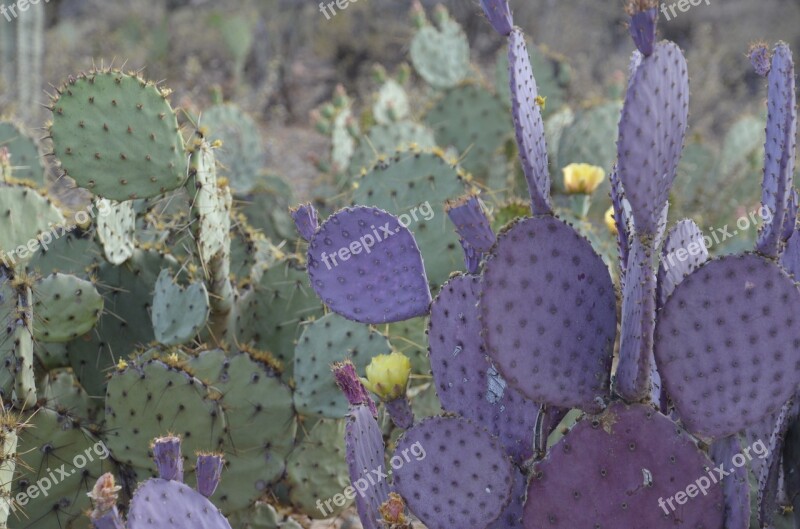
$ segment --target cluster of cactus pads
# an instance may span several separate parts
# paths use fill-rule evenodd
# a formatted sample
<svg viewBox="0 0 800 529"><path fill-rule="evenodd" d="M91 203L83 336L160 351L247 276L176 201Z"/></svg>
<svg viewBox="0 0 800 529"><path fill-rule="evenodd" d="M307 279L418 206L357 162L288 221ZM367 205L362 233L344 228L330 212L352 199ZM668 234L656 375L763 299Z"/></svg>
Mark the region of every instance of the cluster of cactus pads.
<svg viewBox="0 0 800 529"><path fill-rule="evenodd" d="M793 189L796 129L795 72L788 46L756 45L750 53L757 72L768 80L768 112L761 203L771 213L761 227L754 251L711 259L701 229L689 219L668 228L668 197L678 170L688 124L689 80L683 52L672 42L656 40L657 3L634 0L627 7L635 46L618 127L617 152L609 180L619 255L617 287L607 266L586 238L554 213L542 106L522 31L514 26L508 0L481 0L484 12L497 33L507 37L511 109L522 166L530 196L530 216L512 221L495 234L480 199L472 193L445 205L463 251L466 273L452 273L444 283L426 273L428 244L394 215L375 206L379 193L363 195L373 206L356 205L337 211L321 222L310 203L293 212L299 232L309 242L307 260L310 285L330 310L361 324L391 323L429 315L428 348L435 387L446 414L416 421L406 415L400 419L395 394L386 409L406 431L395 444L390 477L362 490L356 485L370 473L384 470L384 441L373 402L350 364L338 364L333 371L351 406L346 430L347 460L363 527L370 529L407 525L406 508L430 528L659 528L676 527L745 529L751 525L750 486L735 462L755 445L769 447L750 463L759 478L756 517L761 528L777 523L781 504L798 504L797 408L800 290L794 279L800 271L800 235L796 229L797 197ZM733 475L699 494L694 482L717 467ZM402 457L417 442L432 457L424 462ZM384 183L396 204L408 204L405 188L393 189L391 179ZM571 409L582 412L566 432L556 428ZM432 301L431 284L439 289Z"/></svg>

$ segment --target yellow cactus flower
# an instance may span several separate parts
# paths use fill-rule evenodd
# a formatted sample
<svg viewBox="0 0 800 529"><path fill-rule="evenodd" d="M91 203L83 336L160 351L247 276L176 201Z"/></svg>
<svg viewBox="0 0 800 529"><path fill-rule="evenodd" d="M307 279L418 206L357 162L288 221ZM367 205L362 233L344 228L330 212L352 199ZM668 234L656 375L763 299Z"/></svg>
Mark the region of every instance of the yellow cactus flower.
<svg viewBox="0 0 800 529"><path fill-rule="evenodd" d="M367 389L379 396L384 401L391 401L405 395L407 385L411 370L411 364L409 358L398 352L394 352L388 355L378 355L374 357L366 368L367 379L361 379Z"/></svg>
<svg viewBox="0 0 800 529"><path fill-rule="evenodd" d="M605 171L600 167L582 163L573 163L563 168L564 184L565 188L568 193L582 194L591 195L605 178Z"/></svg>
<svg viewBox="0 0 800 529"><path fill-rule="evenodd" d="M614 215L614 211L613 206L608 208L609 209L605 212L604 219L605 223L609 230L613 235L618 235L618 230L616 225L616 221Z"/></svg>

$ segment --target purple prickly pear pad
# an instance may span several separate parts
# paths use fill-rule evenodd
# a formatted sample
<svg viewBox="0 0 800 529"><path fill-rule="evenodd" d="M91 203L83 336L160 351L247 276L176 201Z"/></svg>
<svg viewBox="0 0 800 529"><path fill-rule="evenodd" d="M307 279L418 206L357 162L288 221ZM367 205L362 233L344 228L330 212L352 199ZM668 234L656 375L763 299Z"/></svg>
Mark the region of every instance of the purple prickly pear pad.
<svg viewBox="0 0 800 529"><path fill-rule="evenodd" d="M350 480L356 492L356 506L364 529L380 529L378 522L381 518L380 507L382 503L388 500L391 488L385 479L379 479L375 477L376 473L381 474L385 469L384 459L385 449L381 429L371 411L365 406L357 406L352 408L347 418L345 437Z"/></svg>
<svg viewBox="0 0 800 529"><path fill-rule="evenodd" d="M215 506L205 497L181 482L153 478L146 481L139 486L131 502L128 517L128 523L129 529L151 529L155 527L160 527L172 529L231 529L230 524Z"/></svg>
<svg viewBox="0 0 800 529"><path fill-rule="evenodd" d="M308 251L308 270L312 286L323 301L333 311L349 319L362 323L376 324L396 322L427 314L431 296L420 252L411 232L392 215L380 209L360 206L340 210L326 220L311 240Z"/></svg>
<svg viewBox="0 0 800 529"><path fill-rule="evenodd" d="M437 393L444 409L458 414L484 427L499 438L505 449L518 463L532 456L533 436L539 407L507 384L488 360L482 339L477 302L480 289L480 277L460 275L451 278L442 288L432 304L428 331L430 359Z"/></svg>
<svg viewBox="0 0 800 529"><path fill-rule="evenodd" d="M587 411L600 411L608 394L613 345L616 337L616 295L608 269L589 242L568 225L553 217L545 216L519 220L499 235L494 251L485 266L479 308L488 353L508 384L533 401L563 408L578 407Z"/></svg>
<svg viewBox="0 0 800 529"><path fill-rule="evenodd" d="M712 483L709 473L713 465L706 455L698 449L692 437L650 406L615 403L600 416L582 418L562 440L552 447L546 458L534 466L524 511L523 525L527 529L553 528L558 529L626 528L671 529L677 527L713 529L722 529L724 513L722 487ZM695 482L703 476L708 484L705 494L699 494ZM684 491L691 485L695 487L696 494L689 499Z"/></svg>
<svg viewBox="0 0 800 529"><path fill-rule="evenodd" d="M800 348L800 326L795 319L800 312L800 291L788 275L774 262L754 254L728 256L708 262L683 280L676 288L658 315L654 350L656 361L667 391L672 399L686 428L693 433L712 438L730 435L757 423L766 415L777 411L795 391L800 381L800 363L793 352Z"/></svg>
<svg viewBox="0 0 800 529"><path fill-rule="evenodd" d="M395 488L405 500L410 510L430 529L484 529L499 517L511 499L515 470L496 438L466 419L451 417L432 417L417 424L399 439L392 461L406 453L424 453L428 459L412 458L394 470Z"/></svg>
<svg viewBox="0 0 800 529"><path fill-rule="evenodd" d="M520 156L530 195L532 212L537 215L549 214L552 210L550 203L550 176L548 166L548 159L543 122L536 83L533 74L524 34L518 29L514 29L509 36L509 73L512 104L512 111Z"/></svg>
<svg viewBox="0 0 800 529"><path fill-rule="evenodd" d="M501 35L506 36L513 30L513 19L508 0L481 0L481 6L487 18L495 30Z"/></svg>
<svg viewBox="0 0 800 529"><path fill-rule="evenodd" d="M449 217L455 226L460 237L476 250L484 253L489 251L495 242L496 238L491 228L489 220L481 205L479 198L475 195L468 195L446 204L445 208Z"/></svg>
<svg viewBox="0 0 800 529"><path fill-rule="evenodd" d="M311 203L306 203L290 210L291 215L300 234L307 241L311 241L319 226L317 212Z"/></svg>
<svg viewBox="0 0 800 529"><path fill-rule="evenodd" d="M729 469L730 475L725 478L722 484L725 507L725 529L748 529L750 525L751 510L750 495L750 489L747 466L738 467L731 464L734 457L741 453L742 447L738 435L733 435L714 441L709 450L709 455L714 462L715 466L722 465Z"/></svg>
<svg viewBox="0 0 800 529"><path fill-rule="evenodd" d="M664 41L657 44L651 56L643 58L633 74L628 86L619 127L619 137L617 146L619 175L632 210L636 231L641 235L656 235L669 192L675 177L683 145L688 119L689 85L686 61L680 49L673 43Z"/></svg>
<svg viewBox="0 0 800 529"><path fill-rule="evenodd" d="M630 34L638 50L645 56L649 56L653 53L656 39L656 31L658 16L658 7L651 7L646 9L641 9L635 8L629 11L630 17L630 22L629 26ZM651 4L655 2L640 2L647 4ZM630 4L635 4L638 2L633 2Z"/></svg>

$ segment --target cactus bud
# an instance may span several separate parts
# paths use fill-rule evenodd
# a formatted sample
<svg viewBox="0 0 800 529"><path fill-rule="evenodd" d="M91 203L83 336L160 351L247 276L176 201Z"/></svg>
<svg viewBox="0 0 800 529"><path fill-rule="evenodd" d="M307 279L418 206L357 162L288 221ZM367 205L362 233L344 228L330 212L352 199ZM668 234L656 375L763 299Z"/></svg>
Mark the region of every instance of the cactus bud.
<svg viewBox="0 0 800 529"><path fill-rule="evenodd" d="M407 385L411 370L410 359L400 352L394 352L388 355L378 355L374 357L366 368L367 379L362 381L369 390L377 395L385 402L397 399L405 395Z"/></svg>
<svg viewBox="0 0 800 529"><path fill-rule="evenodd" d="M755 71L758 75L764 77L768 75L771 69L771 53L765 42L757 42L752 44L748 53L748 56Z"/></svg>
<svg viewBox="0 0 800 529"><path fill-rule="evenodd" d="M411 7L410 14L411 21L414 28L419 30L426 25L427 21L424 9L419 1L420 0L414 0Z"/></svg>
<svg viewBox="0 0 800 529"><path fill-rule="evenodd" d="M382 504L379 508L384 524L389 527L395 527L400 528L411 527L407 520L405 513L405 503L402 497L395 492L389 492L389 499Z"/></svg>
<svg viewBox="0 0 800 529"><path fill-rule="evenodd" d="M355 367L349 360L341 363L335 363L332 367L332 369L336 383L343 393L351 406L366 405L370 410L374 416L377 416L377 410L372 399L356 373Z"/></svg>
<svg viewBox="0 0 800 529"><path fill-rule="evenodd" d="M167 436L155 440L152 448L159 474L162 479L183 482L183 461L181 453L181 439L175 436Z"/></svg>
<svg viewBox="0 0 800 529"><path fill-rule="evenodd" d="M223 456L217 454L198 454L196 466L197 491L209 499L214 493L220 481L224 462Z"/></svg>

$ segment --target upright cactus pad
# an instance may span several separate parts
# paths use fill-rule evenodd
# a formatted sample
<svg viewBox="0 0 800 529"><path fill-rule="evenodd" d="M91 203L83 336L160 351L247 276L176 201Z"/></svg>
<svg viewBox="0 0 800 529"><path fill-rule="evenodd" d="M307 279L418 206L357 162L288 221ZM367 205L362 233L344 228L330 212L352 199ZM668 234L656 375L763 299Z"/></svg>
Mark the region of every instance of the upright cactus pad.
<svg viewBox="0 0 800 529"><path fill-rule="evenodd" d="M520 462L532 456L533 434L538 414L538 406L526 398L514 387L509 387L487 359L482 337L477 302L480 289L480 277L459 275L452 278L445 284L431 306L431 314L428 334L430 342L429 351L436 390L444 409L456 413L484 427L499 439L508 454Z"/></svg>
<svg viewBox="0 0 800 529"><path fill-rule="evenodd" d="M781 43L776 46L772 60L772 66L768 76L768 112L766 132L764 175L762 193L762 204L772 212L772 220L764 225L759 235L757 245L758 251L772 257L778 255L780 248L780 238L791 192L795 163L797 124L797 117L794 66L790 49L787 44Z"/></svg>
<svg viewBox="0 0 800 529"><path fill-rule="evenodd" d="M352 486L356 488L357 495L355 499L359 514L365 529L378 529L382 527L379 522L382 517L380 513L380 507L388 498L391 488L387 480L383 479L372 485L376 474L385 472L385 449L381 429L368 406L355 406L351 411L347 419L345 438L350 479Z"/></svg>
<svg viewBox="0 0 800 529"><path fill-rule="evenodd" d="M531 198L531 208L535 215L551 213L550 196L550 178L544 129L536 82L533 75L524 35L520 30L514 29L509 36L509 78L512 101L512 112L520 155Z"/></svg>
<svg viewBox="0 0 800 529"><path fill-rule="evenodd" d="M175 283L170 271L165 269L161 271L157 279L153 296L152 319L155 337L160 342L166 345L177 345L187 342L197 335L207 322L209 313L209 304L208 293L204 284L200 282L193 283L185 288Z"/></svg>
<svg viewBox="0 0 800 529"><path fill-rule="evenodd" d="M209 131L208 137L210 141L221 140L221 145L216 155L222 167L221 173L228 178L232 189L237 193L250 193L256 185L257 178L262 170L264 159L264 151L258 127L254 120L235 105L231 104L214 105L202 114L200 124L207 127Z"/></svg>
<svg viewBox="0 0 800 529"><path fill-rule="evenodd" d="M501 35L506 36L512 31L514 23L509 5L508 0L481 0L481 6L487 18L495 30Z"/></svg>
<svg viewBox="0 0 800 529"><path fill-rule="evenodd" d="M112 264L120 265L133 255L135 247L135 233L136 215L131 201L127 201L118 203L107 199L96 199L96 207L100 213L97 218L97 236L102 246L107 260Z"/></svg>
<svg viewBox="0 0 800 529"><path fill-rule="evenodd" d="M518 221L499 235L497 244L485 268L480 304L481 318L488 352L507 382L531 400L561 407L579 407L597 412L604 407L603 399L607 396L612 352L616 331L616 295L607 267L588 242L566 224L552 217L535 217Z"/></svg>
<svg viewBox="0 0 800 529"><path fill-rule="evenodd" d="M312 286L324 302L334 311L350 319L364 323L387 323L407 319L427 313L431 297L421 256L410 230L400 224L397 218L376 208L356 207L342 210L334 214L323 223L310 244L308 252L309 274Z"/></svg>
<svg viewBox="0 0 800 529"><path fill-rule="evenodd" d="M453 87L463 80L469 72L470 66L470 56L469 43L466 35L460 25L448 15L445 9L441 8L436 14L438 27L430 24L424 25L415 35L410 46L410 56L414 67L423 79L435 88L441 89Z"/></svg>
<svg viewBox="0 0 800 529"><path fill-rule="evenodd" d="M721 486L709 484L707 492L676 505L674 496L700 476L707 476L712 464L690 436L669 419L647 405L612 404L601 416L582 418L559 443L552 447L545 459L535 465L529 486L523 521L525 529L611 527L667 529L680 524L686 527L721 528L723 523L724 505ZM677 508L671 510L667 499Z"/></svg>
<svg viewBox="0 0 800 529"><path fill-rule="evenodd" d="M750 490L747 467L734 467L730 475L726 477L722 484L725 504L725 529L748 529L751 515L750 508ZM738 435L733 435L715 441L709 449L709 455L716 465L724 464L726 468L730 468L733 457L740 453L742 449L741 443Z"/></svg>
<svg viewBox="0 0 800 529"><path fill-rule="evenodd" d="M81 186L102 197L120 201L136 198L148 198L179 187L187 178L187 159L176 116L166 98L167 94L154 84L136 76L112 70L93 70L76 78L71 77L59 89L59 95L52 103L53 119L50 130L54 151L65 172Z"/></svg>
<svg viewBox="0 0 800 529"><path fill-rule="evenodd" d="M618 171L628 200L631 204L637 232L641 235L655 235L659 230L659 222L673 181L675 177L687 126L689 93L687 64L681 51L674 43L662 42L656 45L652 55L643 59L630 80L620 122L618 146Z"/></svg>
<svg viewBox="0 0 800 529"><path fill-rule="evenodd" d="M406 432L397 443L392 461L402 460L394 470L394 485L399 494L405 499L410 509L429 529L448 529L452 527L484 529L497 519L511 499L514 476L514 469L496 439L466 419L456 418L434 417L422 421Z"/></svg>
<svg viewBox="0 0 800 529"><path fill-rule="evenodd" d="M681 282L660 311L656 328L655 357L667 389L687 429L694 433L713 438L730 435L758 422L765 415L775 412L793 394L800 379L797 362L790 352L800 346L800 328L792 322L800 307L800 293L786 273L772 262L756 255L725 257L708 262Z"/></svg>
<svg viewBox="0 0 800 529"><path fill-rule="evenodd" d="M36 282L33 288L34 312L33 332L36 339L46 342L68 342L88 332L95 324L103 311L104 303L103 299L91 283L71 275L53 274Z"/></svg>
<svg viewBox="0 0 800 529"><path fill-rule="evenodd" d="M480 199L475 195L468 195L457 200L446 204L446 210L449 217L454 224L460 237L479 252L488 252L497 240L491 228L489 219L481 204Z"/></svg>

